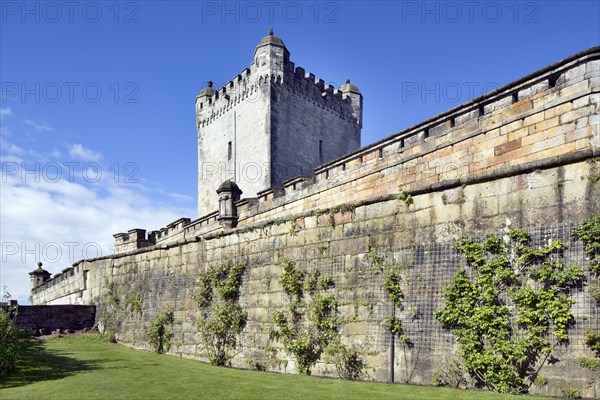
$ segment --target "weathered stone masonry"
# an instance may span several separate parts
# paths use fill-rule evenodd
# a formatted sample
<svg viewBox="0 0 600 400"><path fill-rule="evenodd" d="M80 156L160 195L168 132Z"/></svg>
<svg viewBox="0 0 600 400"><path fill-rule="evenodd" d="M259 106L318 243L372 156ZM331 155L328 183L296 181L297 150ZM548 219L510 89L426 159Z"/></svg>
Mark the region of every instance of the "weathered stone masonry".
<svg viewBox="0 0 600 400"><path fill-rule="evenodd" d="M18 327L32 330L40 333L44 332L48 334L58 329L62 331L69 330L81 330L87 328L91 328L95 325L96 309L95 305L37 305L33 306L19 305L15 322Z"/></svg>
<svg viewBox="0 0 600 400"><path fill-rule="evenodd" d="M96 304L101 312L110 286L124 299L138 293L142 299L141 314L129 309L118 335L119 340L147 349L145 334L148 324L160 311L171 307L175 312L175 338L169 353L206 359L194 325L200 314L194 296L198 293L201 277L212 266L233 260L247 265L240 301L248 313L249 322L242 335L241 352L232 360L235 366L247 368L251 360L259 360L271 370L295 372L294 360L268 335L273 311L285 305L279 280L281 257L294 259L307 270L319 269L333 277L341 313L345 320L341 333L344 342L364 352L367 364L373 367L368 377L385 381L389 373L388 345L381 318L387 305L376 277L370 276L366 254L370 247L424 251L424 264L415 271L422 283L409 290L416 305L430 311L439 303L442 285L450 279L455 260L436 255L455 239L483 231L499 231L507 227L528 228L541 225L559 227L583 220L600 212L600 184L589 178L600 173L600 164L594 157L600 156L600 48L592 48L405 130L314 169L314 176L298 177L236 202L239 218L235 229L222 229L215 211L192 221L184 218L148 235L142 229L116 235L117 255L81 261L32 290L34 304ZM533 390L540 393L561 394L558 384L567 381L592 398L600 393L600 381L590 386L585 382L594 376L578 367L576 358L584 353L580 328L575 329L571 347L558 355L561 362L544 368L544 375L557 383ZM416 366L412 382L430 383L432 371L456 350L451 336L432 321L426 328L426 340L418 353L409 354ZM586 291L577 295L576 326L600 328L597 307ZM411 366L396 354L396 377L404 376ZM312 373L332 375L332 367L320 362ZM408 206L397 198L402 193L412 194L415 204ZM573 257L585 264L585 259L573 241ZM272 360L288 360L287 368Z"/></svg>

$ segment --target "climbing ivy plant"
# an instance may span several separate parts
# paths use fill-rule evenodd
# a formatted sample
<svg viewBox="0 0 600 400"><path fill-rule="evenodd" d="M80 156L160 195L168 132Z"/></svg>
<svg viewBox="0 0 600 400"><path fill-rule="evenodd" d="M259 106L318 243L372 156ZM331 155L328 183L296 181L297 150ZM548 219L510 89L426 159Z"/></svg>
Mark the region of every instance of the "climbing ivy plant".
<svg viewBox="0 0 600 400"><path fill-rule="evenodd" d="M383 275L383 286L394 306L402 312L404 309L403 301L405 296L401 286L404 281L402 275L402 271L409 266L398 263L393 257L389 255L389 251L378 253L371 248L369 248L368 256L371 264L371 269L375 275ZM387 315L384 321L390 331L404 344L411 345L410 339L405 332L400 319L395 314Z"/></svg>
<svg viewBox="0 0 600 400"><path fill-rule="evenodd" d="M397 310L401 313L405 311L404 302L405 296L401 286L408 283L407 279L402 276L406 269L411 267L411 263L403 263L399 262L394 258L389 249L379 253L369 247L368 257L371 264L371 269L375 275L383 275L383 286L387 294L393 305L393 313L386 316L383 321L389 330L398 340L402 348L403 355L406 368L406 375L404 381L409 383L416 366L416 358L414 354L412 356L412 367L409 367L409 350L415 347L413 342L405 331L400 318L396 311Z"/></svg>
<svg viewBox="0 0 600 400"><path fill-rule="evenodd" d="M208 353L209 363L213 365L225 365L229 363L237 347L239 336L245 327L247 320L247 314L239 304L240 289L245 268L242 264L224 264L209 270L202 280L200 291L196 298L202 315L201 319L197 324L199 334Z"/></svg>
<svg viewBox="0 0 600 400"><path fill-rule="evenodd" d="M584 245L584 249L590 257L590 263L589 261L590 268L595 274L600 274L600 214L599 214L573 229L573 234L578 238L582 240Z"/></svg>
<svg viewBox="0 0 600 400"><path fill-rule="evenodd" d="M170 347L173 334L172 330L172 326L174 322L174 314L172 310L166 310L161 312L155 317L146 333L147 334L149 343L157 353L161 354L167 351Z"/></svg>
<svg viewBox="0 0 600 400"><path fill-rule="evenodd" d="M333 280L323 275L318 271L306 274L299 270L294 262L289 259L284 259L279 263L283 271L279 281L289 300L288 308L273 313L275 327L271 331L270 335L271 339L280 341L288 353L292 354L296 359L298 371L302 374L311 375L311 369L328 346L339 348L343 347L339 341L338 332L338 326L340 319L337 313L337 300L328 290L334 286Z"/></svg>
<svg viewBox="0 0 600 400"><path fill-rule="evenodd" d="M107 286L105 292L98 305L100 310L98 317L99 327L104 341L116 342L117 333L122 331L122 325L127 315L125 310L125 306L121 303L120 296L118 289L114 282L110 282Z"/></svg>
<svg viewBox="0 0 600 400"><path fill-rule="evenodd" d="M573 234L583 242L584 248L590 259L589 263L592 274L592 281L588 287L589 293L596 303L600 305L600 213L587 221L583 222L573 229ZM580 366L596 371L600 369L600 333L594 333L591 331L586 331L584 342L594 354L596 358L580 357L579 360Z"/></svg>
<svg viewBox="0 0 600 400"><path fill-rule="evenodd" d="M535 249L530 245L530 238L528 232L512 230L506 244L500 237L488 236L483 242L464 237L455 246L466 262L465 266L457 271L448 287L444 290L444 305L435 311L436 318L446 327L452 329L459 345L459 354L463 360L465 370L473 376L479 385L504 393L525 393L536 378L538 371L554 351L548 339L550 330L557 340L557 345L565 344L569 341L568 330L573 321L571 306L575 301L568 293L569 289L578 287L584 279L582 267L566 266L563 261L563 242L556 240L543 247Z"/></svg>

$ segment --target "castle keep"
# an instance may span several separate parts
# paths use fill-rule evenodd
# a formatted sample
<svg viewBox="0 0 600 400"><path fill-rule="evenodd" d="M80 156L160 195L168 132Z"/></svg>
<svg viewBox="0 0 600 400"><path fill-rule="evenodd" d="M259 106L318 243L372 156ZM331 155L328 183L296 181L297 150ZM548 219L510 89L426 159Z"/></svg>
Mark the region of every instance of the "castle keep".
<svg viewBox="0 0 600 400"><path fill-rule="evenodd" d="M583 341L585 331L600 332L600 311L587 286L596 279L581 243L571 233L572 227L600 212L600 127L600 47L583 51L473 100L367 146L360 147L362 97L358 89L349 82L336 91L289 62L289 53L280 39L271 34L259 42L251 67L218 90L208 85L195 99L199 150L199 218L182 218L157 231L135 229L115 235L116 254L78 262L51 277L43 269L31 274L33 304L96 304L99 325L113 331L119 341L150 350L146 333L151 322L164 310L174 311L172 344L167 353L208 361L208 345L198 332L205 317L201 300L206 277L222 266L244 266L237 305L248 315L230 363L235 367L297 373L300 367L296 358L272 334L278 313L289 306L282 266L292 263L308 277L318 273L332 279L322 292L335 299L340 319L339 336L342 343L357 353L367 367L360 379L391 380L430 384L435 371L454 358L458 347L455 337L437 321L434 313L443 303L443 293L462 261L452 246L460 237L505 232L510 228L528 229L535 247L556 239L564 240L566 265L581 265L587 282L572 290L574 324L569 328L570 344L556 347L556 362L540 369L550 384L531 386L533 393L561 395L561 387L572 384L586 397L600 396L600 383L592 370L581 369L576 358L590 354ZM373 272L369 256L373 251L388 252L399 262L410 264L403 279L404 309L394 307L383 288L383 277ZM391 337L384 318L395 312L412 344L411 348ZM321 356L311 370L317 375L336 376L334 363ZM264 162L264 174L244 175L243 168Z"/></svg>
<svg viewBox="0 0 600 400"><path fill-rule="evenodd" d="M271 29L268 36L261 39L255 50L252 64L218 90L214 89L211 82L196 96L196 125L198 136L198 216L214 211L217 198L215 192L221 183L227 180L235 181L246 197L255 197L259 192L274 187L281 187L285 180L298 176L311 175L316 166L340 157L359 148L362 116L362 96L357 87L349 82L337 89L310 74L290 61L290 53L280 38L274 35Z"/></svg>

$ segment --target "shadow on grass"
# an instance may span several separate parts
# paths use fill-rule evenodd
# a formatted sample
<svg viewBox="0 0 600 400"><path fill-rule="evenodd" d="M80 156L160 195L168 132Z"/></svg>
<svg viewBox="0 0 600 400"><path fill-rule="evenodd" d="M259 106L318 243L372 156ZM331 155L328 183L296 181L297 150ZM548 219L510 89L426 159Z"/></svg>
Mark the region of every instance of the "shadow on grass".
<svg viewBox="0 0 600 400"><path fill-rule="evenodd" d="M62 379L86 371L90 371L98 368L99 361L84 361L70 356L62 351L48 350L42 341L34 339L29 339L24 342L23 351L17 362L16 369L6 376L0 378L0 389L21 386L43 381Z"/></svg>

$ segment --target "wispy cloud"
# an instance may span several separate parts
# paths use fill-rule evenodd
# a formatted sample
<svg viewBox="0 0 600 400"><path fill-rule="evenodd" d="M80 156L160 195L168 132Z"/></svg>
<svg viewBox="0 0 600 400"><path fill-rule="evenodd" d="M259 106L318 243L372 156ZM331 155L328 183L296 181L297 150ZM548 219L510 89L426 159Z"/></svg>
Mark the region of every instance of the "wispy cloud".
<svg viewBox="0 0 600 400"><path fill-rule="evenodd" d="M56 130L55 129L47 124L46 123L42 123L40 124L30 119L26 119L25 118L24 123L28 126L36 133L48 132L52 132Z"/></svg>
<svg viewBox="0 0 600 400"><path fill-rule="evenodd" d="M0 137L0 146L2 153L7 153L11 155L22 155L25 153L24 149L23 149L16 145L5 140Z"/></svg>
<svg viewBox="0 0 600 400"><path fill-rule="evenodd" d="M42 261L46 269L53 273L58 272L80 259L113 253L113 234L137 227L157 229L183 216L192 216L195 212L182 195L166 196L169 192L157 182L149 182L140 176L140 182L126 181L108 166L100 152L88 147L83 143L63 142L55 135L45 135L42 155L36 151L40 145L39 141L21 140L28 130L33 134L33 130L49 132L52 128L44 124L29 122L14 128L11 136L0 137L0 160L3 166L0 188L2 223L0 227L2 258L0 265L0 285L6 285L15 298L25 304L29 291L28 272L34 269L38 261ZM82 165L91 161L97 162L99 171L91 170L84 171ZM85 161L70 164L65 161Z"/></svg>
<svg viewBox="0 0 600 400"><path fill-rule="evenodd" d="M0 118L4 118L13 115L13 114L10 108L0 108Z"/></svg>
<svg viewBox="0 0 600 400"><path fill-rule="evenodd" d="M186 201L194 200L190 196L182 194L176 193L169 193L169 196L177 200Z"/></svg>
<svg viewBox="0 0 600 400"><path fill-rule="evenodd" d="M80 159L84 161L94 161L96 162L102 160L102 155L99 153L85 147L80 144L69 144L68 146L69 156Z"/></svg>

